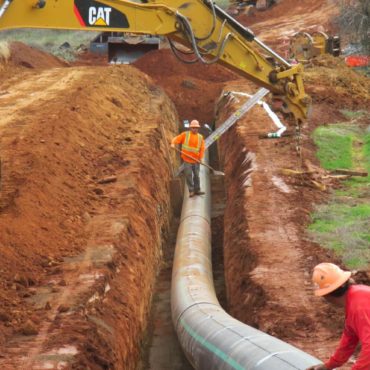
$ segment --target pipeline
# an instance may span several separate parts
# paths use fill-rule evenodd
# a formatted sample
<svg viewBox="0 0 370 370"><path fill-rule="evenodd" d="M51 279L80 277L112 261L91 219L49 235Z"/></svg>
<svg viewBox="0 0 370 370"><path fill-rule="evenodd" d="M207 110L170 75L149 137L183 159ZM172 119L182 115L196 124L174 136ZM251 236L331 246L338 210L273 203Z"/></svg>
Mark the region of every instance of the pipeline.
<svg viewBox="0 0 370 370"><path fill-rule="evenodd" d="M181 217L177 238L172 276L171 295L171 302L172 318L179 341L186 356L194 369L211 370L242 369L271 370L280 370L305 369L311 366L320 364L319 360L287 343L240 322L229 315L222 309L217 299L213 283L211 256L210 204L211 200L210 189L209 170L202 167L200 175L205 195L189 198L187 190L185 192Z"/></svg>

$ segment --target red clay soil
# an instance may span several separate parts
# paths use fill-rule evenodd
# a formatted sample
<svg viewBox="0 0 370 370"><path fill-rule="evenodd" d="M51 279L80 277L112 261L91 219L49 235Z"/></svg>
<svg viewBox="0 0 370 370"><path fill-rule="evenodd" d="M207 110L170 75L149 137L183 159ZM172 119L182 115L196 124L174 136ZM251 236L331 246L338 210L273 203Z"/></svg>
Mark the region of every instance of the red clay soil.
<svg viewBox="0 0 370 370"><path fill-rule="evenodd" d="M44 52L40 50L26 45L20 42L12 42L10 46L11 55L9 61L12 65L25 67L28 68L44 68L63 67L68 66L68 63L54 56Z"/></svg>
<svg viewBox="0 0 370 370"><path fill-rule="evenodd" d="M168 141L177 131L177 116L170 101L149 78L130 66L121 67L59 68L23 72L18 68L1 83L1 158L2 162L0 228L0 366L5 369L60 368L100 369L105 368L134 369L139 354L139 346L146 324L154 282L161 254L160 247L169 225L169 169L159 125L164 124Z"/></svg>
<svg viewBox="0 0 370 370"><path fill-rule="evenodd" d="M238 77L219 66L192 66L180 64L167 49L148 54L134 65L152 78L131 67L82 67L30 69L8 63L0 81L0 155L2 162L0 213L0 365L5 369L56 368L97 369L134 369L139 355L139 345L145 328L155 276L161 256L160 245L167 232L171 214L169 202L169 167L159 125L164 124L168 140L177 130L178 120L174 104L181 119L198 118L202 123L213 121L215 103L224 87L251 91L256 89L241 80L232 82ZM225 266L229 310L237 318L279 337L321 358L329 354L339 337L342 315L311 295L310 270L315 263L325 260L337 261L319 246L307 241L304 231L314 203L325 200L328 194L305 183L291 181L279 173L281 167L299 167L292 138L273 141L259 140L254 133L274 130L262 108L256 108L229 132L221 144L221 159L225 165L227 201L225 219ZM314 101L313 117L303 128L302 151L305 159L317 165L309 134L315 126L342 117L339 109L363 106L370 100L359 86L353 86L354 98L346 89L352 83L341 78L343 71L326 63L309 71L307 88ZM305 26L329 23L333 8L327 1L309 1L295 2L284 0L261 15L267 21L254 25L269 37ZM275 13L285 2L287 9L274 24ZM219 111L218 123L232 112ZM345 85L335 91L333 81ZM92 64L87 56L81 64ZM173 106L158 84L173 101ZM367 80L358 80L365 86Z"/></svg>
<svg viewBox="0 0 370 370"><path fill-rule="evenodd" d="M336 1L320 0L282 0L265 11L254 11L251 16L242 15L238 17L239 22L252 29L255 35L276 51L284 55L285 48L284 39L291 36L297 32L304 31L312 32L319 30L323 30L329 34L335 34L336 30L333 22L338 14L340 5Z"/></svg>
<svg viewBox="0 0 370 370"><path fill-rule="evenodd" d="M313 297L310 277L313 266L322 261L340 262L337 258L309 240L305 232L314 204L325 201L329 192L322 192L311 183L301 179L297 182L283 177L278 170L285 167L301 169L301 162L296 151L296 141L289 138L274 141L258 140L256 133L264 133L276 130L262 108L255 108L252 113L238 123L238 128L232 130L221 142L221 155L226 174L227 206L225 217L224 253L228 303L231 314L245 322L289 342L324 360L336 346L342 329L343 313ZM306 165L319 165L315 155L315 148L310 138L310 134L316 126L344 118L340 109L370 109L369 80L348 69L341 59L322 57L306 68L306 89L313 99L313 111L310 120L302 128L301 150ZM260 12L256 19L264 22L255 24L254 30L270 45L279 45L280 39L301 30L315 30L322 25L326 31L333 30L331 20L338 10L336 6L326 1L283 1L266 12ZM172 62L168 68L163 49L162 54L154 53L135 64L149 74L161 85L174 101L180 112L187 109L178 83L170 84L173 68ZM252 92L256 88L241 82L236 82L226 87L244 92ZM237 106L229 106L229 111L220 111L219 124L236 110ZM369 284L369 271L356 274L357 281ZM176 66L176 78L181 81L184 77L180 72L184 67ZM198 105L205 109L202 95L197 98ZM206 81L207 76L203 71L200 77ZM207 88L203 84L202 93L207 94ZM188 76L197 73L189 70ZM153 58L161 54L160 60ZM348 369L351 364L341 368Z"/></svg>
<svg viewBox="0 0 370 370"><path fill-rule="evenodd" d="M305 232L314 204L326 200L330 191L322 191L304 179L293 180L283 175L280 170L285 168L302 169L302 165L319 166L310 134L316 126L344 119L340 109L365 109L370 111L370 83L368 79L348 69L342 60L324 56L306 67L305 88L313 99L313 110L309 121L303 126L301 143L302 159L297 155L295 139L283 138L275 141L256 140L256 133L277 131L261 107L257 107L221 140L221 156L226 175L227 206L225 214L225 232L224 239L226 287L230 313L245 322L297 346L321 359L327 358L336 346L342 329L343 313L313 296L310 278L313 265L323 261L340 262L337 258L310 241ZM270 45L279 46L280 38L303 29L314 29L319 25L330 26L330 18L335 12L333 3L322 1L304 1L298 2L282 1L268 11L255 14L253 30ZM226 90L251 92L256 89L245 83L227 85ZM228 111L221 109L218 123L227 118L239 105L228 105ZM369 284L370 270L356 274L358 282ZM242 17L240 21L248 23L248 19ZM348 364L342 369L349 369L352 364Z"/></svg>
<svg viewBox="0 0 370 370"><path fill-rule="evenodd" d="M87 52L82 52L78 55L76 60L72 62L70 62L71 65L76 66L107 66L108 64L108 59L107 55L103 54L99 54L90 52L91 51L85 51Z"/></svg>
<svg viewBox="0 0 370 370"><path fill-rule="evenodd" d="M195 118L204 123L212 123L214 119L214 105L218 98L221 92L225 82L240 78L232 72L218 65L207 65L200 63L194 65L184 64L177 59L169 49L163 49L158 51L150 52L134 63L135 67L148 74L152 77L154 81L164 89L173 102L174 101L181 120L187 119L190 120Z"/></svg>
<svg viewBox="0 0 370 370"><path fill-rule="evenodd" d="M334 256L309 240L305 230L315 203L324 201L329 193L320 191L313 184L300 178L294 180L283 175L281 170L286 168L298 170L302 169L301 162L296 150L296 139L284 138L276 140L256 140L256 133L275 132L276 128L261 107L255 107L249 116L240 120L235 128L225 135L220 144L222 162L225 166L227 197L227 205L225 213L225 232L224 237L225 269L228 310L236 318L290 343L319 358L325 359L330 355L338 340L342 329L343 313L313 296L311 278L311 270L318 262L329 261L340 263ZM313 115L310 126L303 130L302 150L305 163L318 165L309 135L315 124L322 123L321 108ZM253 87L242 83L228 85L227 91L253 92ZM236 110L239 105L229 105L228 110L223 110L219 118L220 123ZM369 276L364 280L369 284Z"/></svg>

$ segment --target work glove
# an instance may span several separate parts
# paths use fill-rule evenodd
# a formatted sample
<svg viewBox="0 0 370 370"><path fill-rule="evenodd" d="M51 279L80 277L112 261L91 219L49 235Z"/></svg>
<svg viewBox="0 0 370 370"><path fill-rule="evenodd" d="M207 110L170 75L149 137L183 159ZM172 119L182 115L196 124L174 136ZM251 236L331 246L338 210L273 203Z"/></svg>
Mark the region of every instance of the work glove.
<svg viewBox="0 0 370 370"><path fill-rule="evenodd" d="M322 365L316 365L308 368L305 370L328 370L328 369L325 365L321 364Z"/></svg>

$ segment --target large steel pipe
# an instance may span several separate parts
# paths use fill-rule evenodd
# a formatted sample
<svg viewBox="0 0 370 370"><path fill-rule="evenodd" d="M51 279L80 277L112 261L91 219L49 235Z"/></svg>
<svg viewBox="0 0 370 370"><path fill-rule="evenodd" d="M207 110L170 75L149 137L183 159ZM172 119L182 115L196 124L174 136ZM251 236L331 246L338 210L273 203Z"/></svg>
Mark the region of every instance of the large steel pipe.
<svg viewBox="0 0 370 370"><path fill-rule="evenodd" d="M238 369L278 370L305 369L310 366L320 364L319 360L292 346L280 340L240 322L226 313L221 307L216 296L213 283L211 257L210 197L210 189L208 168L201 167L201 183L206 195L189 198L187 191L185 192L180 225L177 238L172 277L171 297L172 315L173 322L181 345L186 356L195 369L209 370Z"/></svg>

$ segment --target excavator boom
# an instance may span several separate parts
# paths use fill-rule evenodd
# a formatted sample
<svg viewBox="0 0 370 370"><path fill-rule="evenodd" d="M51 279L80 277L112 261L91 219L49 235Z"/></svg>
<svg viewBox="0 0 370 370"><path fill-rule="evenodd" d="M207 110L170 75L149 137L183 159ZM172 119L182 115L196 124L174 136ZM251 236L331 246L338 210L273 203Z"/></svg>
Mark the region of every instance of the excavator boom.
<svg viewBox="0 0 370 370"><path fill-rule="evenodd" d="M29 28L40 28L127 32L131 33L167 36L171 46L177 57L188 63L202 62L207 64L220 63L242 75L259 85L268 89L283 102L282 109L285 113L290 113L299 121L307 118L310 101L309 96L305 94L302 78L303 69L301 65L291 65L256 38L252 31L242 25L209 0L153 0L142 3L124 0L0 0L0 29ZM177 47L179 42L192 51L193 58L189 60L189 53Z"/></svg>

